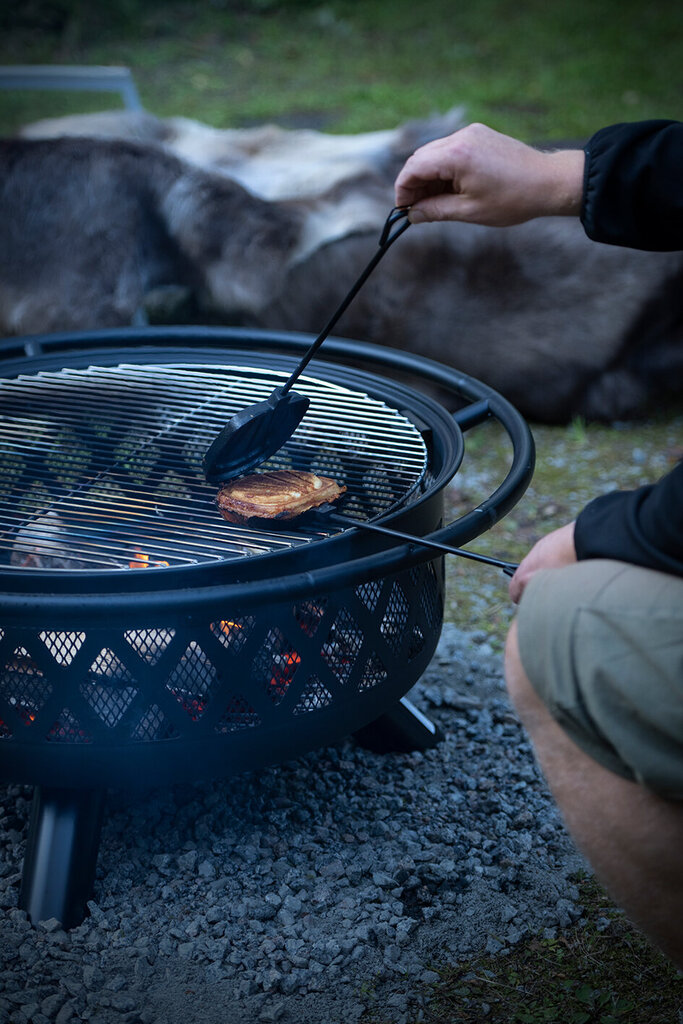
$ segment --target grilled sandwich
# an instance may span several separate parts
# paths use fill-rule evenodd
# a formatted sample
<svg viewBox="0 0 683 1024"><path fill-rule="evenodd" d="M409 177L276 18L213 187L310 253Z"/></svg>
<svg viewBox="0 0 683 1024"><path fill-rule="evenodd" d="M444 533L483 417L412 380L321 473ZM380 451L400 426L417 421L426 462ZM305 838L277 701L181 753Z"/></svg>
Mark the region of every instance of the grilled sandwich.
<svg viewBox="0 0 683 1024"><path fill-rule="evenodd" d="M219 490L216 500L219 511L227 521L242 524L254 519L287 520L292 519L313 508L337 500L346 489L331 478L319 476L313 473L291 470L283 470L257 474L251 474L225 484Z"/></svg>

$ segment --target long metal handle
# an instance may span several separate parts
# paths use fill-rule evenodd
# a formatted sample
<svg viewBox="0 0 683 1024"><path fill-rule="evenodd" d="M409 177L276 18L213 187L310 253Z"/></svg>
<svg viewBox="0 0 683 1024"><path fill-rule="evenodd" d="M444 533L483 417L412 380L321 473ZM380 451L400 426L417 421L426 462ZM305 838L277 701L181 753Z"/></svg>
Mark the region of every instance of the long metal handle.
<svg viewBox="0 0 683 1024"><path fill-rule="evenodd" d="M353 526L361 529L365 529L436 550L442 553L447 553L489 564L502 569L506 575L512 576L518 567L516 563L509 562L475 552L434 541L424 537L413 535L369 521L361 521L334 513L332 513L325 519L347 527Z"/></svg>
<svg viewBox="0 0 683 1024"><path fill-rule="evenodd" d="M384 254L397 238L411 225L407 218L409 212L407 208L393 208L388 216L381 233L378 250L340 304L328 322L306 352L288 379L279 391L280 396L287 393L326 339L341 316L353 300L381 259ZM394 228L398 222L400 227Z"/></svg>

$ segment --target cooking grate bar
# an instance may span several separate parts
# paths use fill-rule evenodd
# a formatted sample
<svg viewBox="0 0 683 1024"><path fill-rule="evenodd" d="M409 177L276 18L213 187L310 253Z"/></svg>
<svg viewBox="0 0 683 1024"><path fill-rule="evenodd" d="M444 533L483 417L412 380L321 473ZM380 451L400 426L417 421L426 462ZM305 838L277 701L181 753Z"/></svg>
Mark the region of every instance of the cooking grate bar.
<svg viewBox="0 0 683 1024"><path fill-rule="evenodd" d="M219 428L241 407L268 398L274 386L288 378L285 372L237 367L138 366L127 365L47 372L0 382L3 409L0 418L0 553L5 552L11 564L39 568L52 561L111 567L169 566L238 558L305 544L340 531L339 525L323 531L298 526L257 529L224 522L215 506L216 488L204 480L201 458ZM345 511L358 518L371 518L407 499L425 477L427 448L416 427L396 410L366 394L306 377L299 390L311 394L311 409L291 440L262 469L302 469L333 477L347 487Z"/></svg>

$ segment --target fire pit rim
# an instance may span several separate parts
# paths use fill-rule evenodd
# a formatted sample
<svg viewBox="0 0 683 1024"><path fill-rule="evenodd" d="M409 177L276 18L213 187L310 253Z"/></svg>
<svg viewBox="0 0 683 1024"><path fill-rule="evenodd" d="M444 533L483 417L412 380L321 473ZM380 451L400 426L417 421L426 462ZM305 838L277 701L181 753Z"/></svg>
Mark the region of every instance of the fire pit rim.
<svg viewBox="0 0 683 1024"><path fill-rule="evenodd" d="M232 600L246 608L255 606L265 597L271 599L279 583L288 597L298 598L343 585L358 578L377 579L393 571L433 559L434 553L411 544L369 536L355 536L351 553L348 532L325 540L326 557L313 568L287 574L284 582L275 578L278 555L260 556L265 568L262 578L224 580L225 573L215 574L209 583L206 567L202 567L203 582L193 587L191 575L184 584L169 576L154 586L150 573L143 574L149 585L143 588L142 572L137 587L132 587L130 574L119 580L107 573L107 615L129 615L137 605L150 616L166 618L169 613L186 614L188 600L206 610ZM400 370L440 385L471 402L452 417L461 436L459 421L464 431L487 418L498 419L513 443L513 460L507 475L495 491L480 504L439 530L428 524L424 537L455 545L465 544L497 522L520 498L532 477L534 461L533 439L527 423L511 403L483 382L436 362L412 354L348 339L328 338L326 353L342 361L355 360ZM257 342L261 347L254 360L267 346L296 353L309 345L311 335L251 329L182 327L176 328L113 329L90 332L33 336L22 339L32 367L83 354L83 347L117 341L116 350L107 346L97 350L98 357L120 356L122 340L131 347L130 356L136 363L168 349L168 343L185 346L182 361L202 363L219 350L232 355L226 344ZM51 622L69 621L92 591L94 578L99 574L86 571L61 579L58 592L35 592L55 575L39 570L25 576L5 574L10 586L0 591L0 605L11 620L19 618L29 605L36 612L40 605ZM25 370L26 357L16 358L16 340L7 338L0 346L14 355L0 364L4 373ZM399 528L407 510L403 508L385 520ZM209 342L214 348L186 347L193 341ZM338 366L321 361L320 367L333 372ZM353 371L361 378L374 379L363 371ZM452 474L435 488L445 488ZM477 405L482 406L474 416L470 411ZM197 574L199 567L191 566L189 571ZM250 558L250 575L256 560ZM137 340L145 344L133 349Z"/></svg>

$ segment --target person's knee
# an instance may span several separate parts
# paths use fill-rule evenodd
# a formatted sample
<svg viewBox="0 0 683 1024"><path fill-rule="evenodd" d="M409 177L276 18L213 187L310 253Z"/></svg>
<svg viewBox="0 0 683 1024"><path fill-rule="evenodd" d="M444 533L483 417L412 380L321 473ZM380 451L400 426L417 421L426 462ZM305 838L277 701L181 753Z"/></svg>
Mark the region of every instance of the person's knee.
<svg viewBox="0 0 683 1024"><path fill-rule="evenodd" d="M527 691L532 687L523 668L519 648L517 623L514 619L508 633L505 647L504 664L504 675L508 694L512 703L515 708L527 698Z"/></svg>
<svg viewBox="0 0 683 1024"><path fill-rule="evenodd" d="M504 675L509 698L520 719L529 732L533 734L542 723L551 719L550 714L531 684L522 663L519 647L517 623L515 619L510 628L506 641L504 661Z"/></svg>

